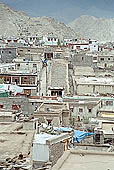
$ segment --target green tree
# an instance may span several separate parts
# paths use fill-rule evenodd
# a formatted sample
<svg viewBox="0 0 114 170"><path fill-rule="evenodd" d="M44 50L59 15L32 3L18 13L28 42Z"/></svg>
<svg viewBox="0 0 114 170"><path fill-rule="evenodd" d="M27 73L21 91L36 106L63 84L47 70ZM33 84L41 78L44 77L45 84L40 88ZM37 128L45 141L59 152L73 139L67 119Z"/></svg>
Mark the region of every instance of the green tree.
<svg viewBox="0 0 114 170"><path fill-rule="evenodd" d="M61 43L59 39L58 40L58 43L57 44L59 48L61 45Z"/></svg>

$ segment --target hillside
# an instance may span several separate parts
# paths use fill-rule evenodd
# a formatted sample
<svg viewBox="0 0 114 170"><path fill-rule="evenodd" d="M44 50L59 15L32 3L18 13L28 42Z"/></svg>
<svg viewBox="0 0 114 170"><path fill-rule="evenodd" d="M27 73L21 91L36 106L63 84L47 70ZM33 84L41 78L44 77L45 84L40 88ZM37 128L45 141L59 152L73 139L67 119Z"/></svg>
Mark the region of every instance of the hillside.
<svg viewBox="0 0 114 170"><path fill-rule="evenodd" d="M36 35L36 34L40 36L44 35L48 33L53 33L61 38L66 37L74 36L77 35L74 31L63 23L59 22L52 18L48 17L40 17L34 18L36 17L30 17L25 14L26 13L20 12L14 11L14 10L5 5L1 3L0 4L0 35L7 36L27 35Z"/></svg>
<svg viewBox="0 0 114 170"><path fill-rule="evenodd" d="M75 30L73 31L79 31L83 36L87 38L96 39L100 41L114 41L114 19L110 19L98 18L91 16L81 16L81 17L77 19L68 25L73 29Z"/></svg>

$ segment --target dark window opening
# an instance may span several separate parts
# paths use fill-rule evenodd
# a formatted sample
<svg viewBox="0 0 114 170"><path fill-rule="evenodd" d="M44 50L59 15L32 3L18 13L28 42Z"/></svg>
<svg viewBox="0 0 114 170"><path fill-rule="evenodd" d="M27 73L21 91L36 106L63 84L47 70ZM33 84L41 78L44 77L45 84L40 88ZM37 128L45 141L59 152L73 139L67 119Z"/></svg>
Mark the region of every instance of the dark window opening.
<svg viewBox="0 0 114 170"><path fill-rule="evenodd" d="M101 61L104 61L104 58L100 58Z"/></svg>
<svg viewBox="0 0 114 170"><path fill-rule="evenodd" d="M113 106L113 101L106 101L106 105L109 106Z"/></svg>
<svg viewBox="0 0 114 170"><path fill-rule="evenodd" d="M89 113L91 113L92 109L88 109Z"/></svg>
<svg viewBox="0 0 114 170"><path fill-rule="evenodd" d="M81 108L79 108L79 112L83 112L83 109Z"/></svg>
<svg viewBox="0 0 114 170"><path fill-rule="evenodd" d="M48 125L51 125L51 121L53 120L46 120L48 121Z"/></svg>
<svg viewBox="0 0 114 170"><path fill-rule="evenodd" d="M0 108L3 108L3 104L0 104Z"/></svg>
<svg viewBox="0 0 114 170"><path fill-rule="evenodd" d="M62 91L60 90L56 91L51 91L51 96L62 96Z"/></svg>
<svg viewBox="0 0 114 170"><path fill-rule="evenodd" d="M100 143L100 134L96 134L95 137L95 141L96 143Z"/></svg>

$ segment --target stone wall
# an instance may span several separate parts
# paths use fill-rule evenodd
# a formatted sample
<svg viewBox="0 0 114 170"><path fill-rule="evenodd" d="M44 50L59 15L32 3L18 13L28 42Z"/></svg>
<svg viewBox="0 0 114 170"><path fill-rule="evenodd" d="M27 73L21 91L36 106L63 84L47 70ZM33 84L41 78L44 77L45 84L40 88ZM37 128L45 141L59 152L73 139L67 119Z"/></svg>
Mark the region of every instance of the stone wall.
<svg viewBox="0 0 114 170"><path fill-rule="evenodd" d="M0 105L3 105L3 108L2 109L8 110L12 110L12 105L20 105L20 109L23 113L24 114L32 114L34 111L35 105L32 105L32 103L30 103L28 98L24 97L13 97L5 98L7 97L3 98L0 98Z"/></svg>
<svg viewBox="0 0 114 170"><path fill-rule="evenodd" d="M52 161L52 166L56 164L57 160L63 155L64 151L64 144L61 142L57 143L56 143L49 146L49 159L51 163Z"/></svg>
<svg viewBox="0 0 114 170"><path fill-rule="evenodd" d="M6 63L11 63L12 62L14 58L16 58L17 53L17 49L15 48L0 48L0 50L1 60L0 58L1 62Z"/></svg>
<svg viewBox="0 0 114 170"><path fill-rule="evenodd" d="M74 64L76 66L90 66L91 67L93 63L93 60L92 56L88 56L83 54L75 54L72 58L71 60L73 65Z"/></svg>

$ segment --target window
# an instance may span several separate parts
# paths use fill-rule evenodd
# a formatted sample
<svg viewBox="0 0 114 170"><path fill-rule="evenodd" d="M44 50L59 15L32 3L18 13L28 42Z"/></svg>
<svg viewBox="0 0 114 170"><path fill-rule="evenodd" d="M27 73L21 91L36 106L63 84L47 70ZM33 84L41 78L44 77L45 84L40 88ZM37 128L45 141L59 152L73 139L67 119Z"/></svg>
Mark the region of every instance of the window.
<svg viewBox="0 0 114 170"><path fill-rule="evenodd" d="M113 106L113 101L106 101L106 105L109 106Z"/></svg>
<svg viewBox="0 0 114 170"><path fill-rule="evenodd" d="M104 58L100 58L101 61L104 61Z"/></svg>
<svg viewBox="0 0 114 170"><path fill-rule="evenodd" d="M79 108L79 112L82 113L83 111L83 109L81 108Z"/></svg>
<svg viewBox="0 0 114 170"><path fill-rule="evenodd" d="M18 67L20 67L20 64L17 64Z"/></svg>
<svg viewBox="0 0 114 170"><path fill-rule="evenodd" d="M19 108L19 105L13 104L12 106L12 110L19 110L20 106Z"/></svg>
<svg viewBox="0 0 114 170"><path fill-rule="evenodd" d="M9 54L11 54L11 51L9 51Z"/></svg>
<svg viewBox="0 0 114 170"><path fill-rule="evenodd" d="M48 41L50 41L50 38L48 38Z"/></svg>
<svg viewBox="0 0 114 170"><path fill-rule="evenodd" d="M0 108L3 108L3 104L0 104Z"/></svg>
<svg viewBox="0 0 114 170"><path fill-rule="evenodd" d="M97 57L93 57L93 60L97 60Z"/></svg>
<svg viewBox="0 0 114 170"><path fill-rule="evenodd" d="M82 57L82 62L84 58L85 57Z"/></svg>
<svg viewBox="0 0 114 170"><path fill-rule="evenodd" d="M88 109L88 112L91 113L92 109Z"/></svg>
<svg viewBox="0 0 114 170"><path fill-rule="evenodd" d="M95 141L96 143L100 143L100 134L96 134L95 137Z"/></svg>
<svg viewBox="0 0 114 170"><path fill-rule="evenodd" d="M51 125L52 120L47 120L49 126L50 125Z"/></svg>
<svg viewBox="0 0 114 170"><path fill-rule="evenodd" d="M30 50L27 51L30 52Z"/></svg>
<svg viewBox="0 0 114 170"><path fill-rule="evenodd" d="M37 64L33 64L33 67L36 68L37 66Z"/></svg>
<svg viewBox="0 0 114 170"><path fill-rule="evenodd" d="M110 58L107 59L110 60Z"/></svg>

